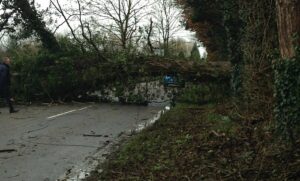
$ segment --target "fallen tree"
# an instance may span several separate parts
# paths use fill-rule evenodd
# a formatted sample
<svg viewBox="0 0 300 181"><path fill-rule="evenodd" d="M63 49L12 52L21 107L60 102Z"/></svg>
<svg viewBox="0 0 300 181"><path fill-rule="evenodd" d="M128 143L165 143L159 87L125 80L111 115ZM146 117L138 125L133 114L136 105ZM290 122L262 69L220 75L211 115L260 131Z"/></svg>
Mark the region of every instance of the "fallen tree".
<svg viewBox="0 0 300 181"><path fill-rule="evenodd" d="M229 80L230 78L231 72L232 70L230 62L226 61L214 62L208 62L202 63L189 61L175 60L166 59L166 58L161 59L155 58L157 59L146 60L145 65L146 70L152 74L172 74L176 73L179 74L185 78L190 80L202 82L212 81Z"/></svg>

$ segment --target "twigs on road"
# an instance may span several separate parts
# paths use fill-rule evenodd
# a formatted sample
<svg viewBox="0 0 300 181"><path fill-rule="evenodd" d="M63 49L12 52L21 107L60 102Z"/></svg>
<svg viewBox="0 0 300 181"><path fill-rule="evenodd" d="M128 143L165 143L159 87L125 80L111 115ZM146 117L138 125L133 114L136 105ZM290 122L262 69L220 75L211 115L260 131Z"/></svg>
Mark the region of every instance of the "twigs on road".
<svg viewBox="0 0 300 181"><path fill-rule="evenodd" d="M0 153L6 153L17 152L17 150L15 149L2 149L1 151L0 149Z"/></svg>

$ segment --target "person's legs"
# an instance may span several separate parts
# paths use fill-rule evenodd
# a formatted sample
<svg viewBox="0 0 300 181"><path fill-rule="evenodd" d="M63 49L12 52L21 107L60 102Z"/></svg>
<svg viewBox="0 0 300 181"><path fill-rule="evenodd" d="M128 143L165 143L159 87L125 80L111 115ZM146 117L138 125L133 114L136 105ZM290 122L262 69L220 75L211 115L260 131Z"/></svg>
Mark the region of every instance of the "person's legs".
<svg viewBox="0 0 300 181"><path fill-rule="evenodd" d="M0 99L4 99L4 93L3 95L4 91L0 89ZM0 111L0 113L1 113L1 112Z"/></svg>
<svg viewBox="0 0 300 181"><path fill-rule="evenodd" d="M8 89L4 89L6 90L2 90L0 93L5 100L7 104L9 107L9 112L12 113L18 112L14 109L14 108L12 104L11 97Z"/></svg>
<svg viewBox="0 0 300 181"><path fill-rule="evenodd" d="M9 111L11 112L15 111L14 110L11 99L9 98L11 97L5 97L5 99L7 103L7 104L9 107Z"/></svg>

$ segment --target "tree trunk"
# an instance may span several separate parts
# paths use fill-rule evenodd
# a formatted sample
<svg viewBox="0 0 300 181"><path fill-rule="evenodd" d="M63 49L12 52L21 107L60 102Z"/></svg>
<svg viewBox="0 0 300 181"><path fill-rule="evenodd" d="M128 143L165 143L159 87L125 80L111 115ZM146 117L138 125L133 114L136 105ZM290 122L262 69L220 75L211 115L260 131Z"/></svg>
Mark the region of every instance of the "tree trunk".
<svg viewBox="0 0 300 181"><path fill-rule="evenodd" d="M152 54L154 54L154 51L153 46L151 41L151 37L153 29L153 22L151 17L150 22L149 31L147 33L147 43L149 47L151 55Z"/></svg>
<svg viewBox="0 0 300 181"><path fill-rule="evenodd" d="M240 6L239 1L233 0L227 0L224 4L224 24L226 31L226 35L228 39L227 41L227 45L228 57L233 67L231 83L232 93L233 91L233 96L237 98L241 98L242 96L242 92L243 84L242 79L243 59L243 55L241 46L242 32L242 28L243 24L241 19L240 18Z"/></svg>
<svg viewBox="0 0 300 181"><path fill-rule="evenodd" d="M276 107L276 112L275 116L278 122L278 128L284 135L288 136L293 146L296 146L295 136L297 135L297 130L299 127L299 113L300 109L299 102L299 89L300 85L299 81L299 69L300 69L298 60L296 61L288 61L288 59L295 57L297 52L295 51L295 47L300 46L300 0L276 0L277 12L277 21L279 41L279 45L281 56L284 61L278 61L278 68L275 68L275 83Z"/></svg>
<svg viewBox="0 0 300 181"><path fill-rule="evenodd" d="M277 22L279 37L280 51L282 58L289 58L294 57L296 52L295 53L294 47L300 45L300 1L298 0L277 0ZM298 34L298 39L296 40L294 39L294 35Z"/></svg>
<svg viewBox="0 0 300 181"><path fill-rule="evenodd" d="M61 50L58 43L54 35L46 28L45 24L38 13L37 12L35 8L31 6L30 5L28 0L15 0L14 3L16 7L21 15L22 19L25 21L26 25L30 30L34 30L37 33L41 40L43 44L43 46L52 52L56 52Z"/></svg>

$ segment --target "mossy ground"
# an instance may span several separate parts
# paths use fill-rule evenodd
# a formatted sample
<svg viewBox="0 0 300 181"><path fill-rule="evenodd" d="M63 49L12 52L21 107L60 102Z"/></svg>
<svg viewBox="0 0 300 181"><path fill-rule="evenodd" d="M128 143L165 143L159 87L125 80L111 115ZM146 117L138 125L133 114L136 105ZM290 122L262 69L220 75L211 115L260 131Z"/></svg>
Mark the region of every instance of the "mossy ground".
<svg viewBox="0 0 300 181"><path fill-rule="evenodd" d="M261 121L247 121L233 118L232 113L233 107L229 105L219 104L213 104L201 106L179 105L167 113L156 123L142 132L133 136L122 144L108 159L104 164L99 166L104 171L100 173L94 171L88 181L103 180L139 180L143 181L150 180L155 180L159 181L164 180L196 180L295 180L300 179L300 147L292 148L278 140L272 132L273 127Z"/></svg>

